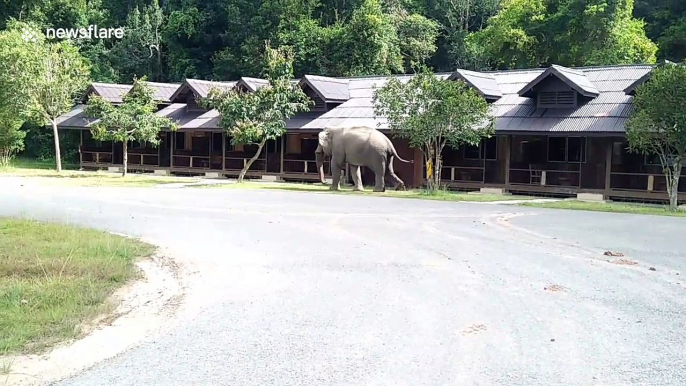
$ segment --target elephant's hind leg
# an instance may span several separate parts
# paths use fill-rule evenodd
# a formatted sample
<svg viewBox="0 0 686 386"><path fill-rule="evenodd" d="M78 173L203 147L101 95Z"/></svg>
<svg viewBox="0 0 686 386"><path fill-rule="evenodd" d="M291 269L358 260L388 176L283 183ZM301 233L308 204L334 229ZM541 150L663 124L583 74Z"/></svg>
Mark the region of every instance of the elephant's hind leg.
<svg viewBox="0 0 686 386"><path fill-rule="evenodd" d="M386 162L382 161L373 168L375 173L375 183L374 192L385 192L385 182Z"/></svg>
<svg viewBox="0 0 686 386"><path fill-rule="evenodd" d="M362 184L361 171L361 167L358 165L351 165L352 167L352 176L354 184L354 186L353 190L356 191L364 191L364 188Z"/></svg>
<svg viewBox="0 0 686 386"><path fill-rule="evenodd" d="M405 185L403 181L394 173L393 163L394 157L390 157L387 168L389 175L391 179L395 184L395 190L405 190Z"/></svg>

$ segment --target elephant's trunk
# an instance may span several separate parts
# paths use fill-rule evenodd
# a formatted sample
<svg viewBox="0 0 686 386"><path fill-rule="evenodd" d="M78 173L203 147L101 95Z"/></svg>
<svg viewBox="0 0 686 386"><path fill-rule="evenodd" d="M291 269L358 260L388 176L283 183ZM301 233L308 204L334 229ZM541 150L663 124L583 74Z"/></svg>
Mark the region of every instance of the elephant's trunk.
<svg viewBox="0 0 686 386"><path fill-rule="evenodd" d="M323 163L324 159L324 155L323 151L318 151L316 153L315 152L317 172L318 172L321 183L325 184L326 183L325 179Z"/></svg>

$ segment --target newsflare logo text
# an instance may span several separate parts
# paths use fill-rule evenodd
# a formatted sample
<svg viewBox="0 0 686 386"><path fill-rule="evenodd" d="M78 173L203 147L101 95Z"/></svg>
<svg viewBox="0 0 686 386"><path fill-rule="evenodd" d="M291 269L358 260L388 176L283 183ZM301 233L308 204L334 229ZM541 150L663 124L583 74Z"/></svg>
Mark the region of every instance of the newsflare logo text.
<svg viewBox="0 0 686 386"><path fill-rule="evenodd" d="M95 25L89 25L88 27L82 28L47 28L45 31L45 37L49 39L111 39L113 38L120 39L124 37L124 27L112 28L102 28ZM38 37L39 32L30 28L23 28L22 35L25 41L36 41Z"/></svg>

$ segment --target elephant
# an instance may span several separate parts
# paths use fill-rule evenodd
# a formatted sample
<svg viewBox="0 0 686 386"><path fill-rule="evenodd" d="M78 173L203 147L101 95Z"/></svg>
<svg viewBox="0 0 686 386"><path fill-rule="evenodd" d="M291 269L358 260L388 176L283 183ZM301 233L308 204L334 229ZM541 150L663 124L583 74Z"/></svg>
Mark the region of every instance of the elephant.
<svg viewBox="0 0 686 386"><path fill-rule="evenodd" d="M405 188L404 182L393 172L393 159L396 158L402 162L413 163L399 157L390 139L378 130L367 127L356 127L344 128L336 127L334 128L326 128L318 135L318 146L315 152L317 168L321 182L325 183L323 167L324 156L331 156L331 169L333 180L330 190L340 190L340 183L341 171L347 162L352 168L351 172L354 183L354 190L359 191L363 190L360 167L364 166L369 167L376 175L374 192L385 192L385 175L387 170L391 178L396 185L396 190L401 190Z"/></svg>

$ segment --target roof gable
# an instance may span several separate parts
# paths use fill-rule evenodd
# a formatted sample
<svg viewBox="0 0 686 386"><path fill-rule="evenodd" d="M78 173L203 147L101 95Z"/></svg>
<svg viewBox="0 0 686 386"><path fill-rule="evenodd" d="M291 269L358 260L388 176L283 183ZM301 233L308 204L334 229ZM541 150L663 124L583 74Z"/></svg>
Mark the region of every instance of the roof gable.
<svg viewBox="0 0 686 386"><path fill-rule="evenodd" d="M123 97L132 89L133 85L113 84L94 82L89 86L81 101L85 102L90 95L94 94L111 103L119 104L123 102Z"/></svg>
<svg viewBox="0 0 686 386"><path fill-rule="evenodd" d="M177 101L180 96L187 92L191 92L198 98L206 98L212 88L217 88L224 92L234 88L237 82L236 81L228 82L222 82L193 79L186 79L184 82L170 97L171 102Z"/></svg>
<svg viewBox="0 0 686 386"><path fill-rule="evenodd" d="M568 68L556 65L552 65L532 81L522 88L518 93L520 96L529 97L532 95L534 87L545 81L550 76L554 76L566 84L580 94L586 97L596 98L601 93L596 87L586 76L582 71Z"/></svg>
<svg viewBox="0 0 686 386"><path fill-rule="evenodd" d="M149 82L141 82L152 90L155 98L159 101L163 103L171 103L171 98L174 94L181 86L181 84L167 83Z"/></svg>
<svg viewBox="0 0 686 386"><path fill-rule="evenodd" d="M648 72L640 78L631 84L625 89L624 88L624 93L628 95L635 95L636 89L647 81L648 81L651 75L651 72Z"/></svg>
<svg viewBox="0 0 686 386"><path fill-rule="evenodd" d="M493 101L501 98L503 94L495 78L492 74L481 73L467 70L457 69L447 80L461 80L481 94L485 99Z"/></svg>
<svg viewBox="0 0 686 386"><path fill-rule="evenodd" d="M326 102L336 102L341 103L350 99L350 94L348 85L349 81L346 79L341 79L312 75L306 75L300 80L299 84L302 88L305 84L308 86L315 92Z"/></svg>
<svg viewBox="0 0 686 386"><path fill-rule="evenodd" d="M261 88L269 85L269 81L265 79L256 78L248 77L241 77L241 79L236 83L235 87L237 88L242 86L250 92L254 92Z"/></svg>

